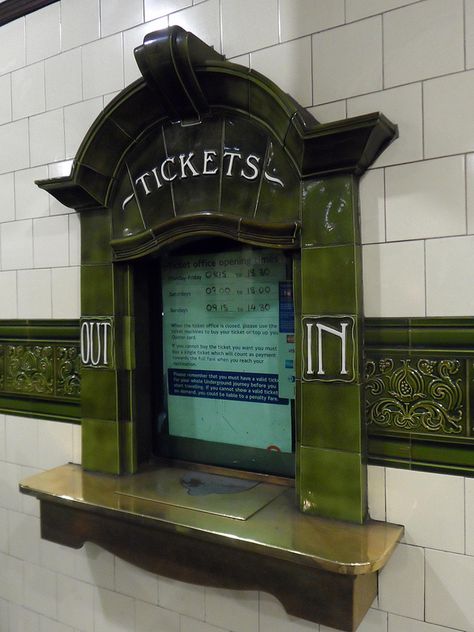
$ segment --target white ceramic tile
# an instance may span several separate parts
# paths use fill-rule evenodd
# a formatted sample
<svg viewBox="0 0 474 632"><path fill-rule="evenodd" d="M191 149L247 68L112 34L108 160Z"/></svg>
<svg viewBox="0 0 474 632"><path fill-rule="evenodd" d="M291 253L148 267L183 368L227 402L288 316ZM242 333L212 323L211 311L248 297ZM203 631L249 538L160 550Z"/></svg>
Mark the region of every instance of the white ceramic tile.
<svg viewBox="0 0 474 632"><path fill-rule="evenodd" d="M464 482L462 477L436 474L398 469L386 468L386 489L387 521L405 525L404 542L434 548L457 552L464 552Z"/></svg>
<svg viewBox="0 0 474 632"><path fill-rule="evenodd" d="M159 579L158 597L159 605L169 610L171 610L200 619L204 619L205 607L205 587L189 584L161 577Z"/></svg>
<svg viewBox="0 0 474 632"><path fill-rule="evenodd" d="M258 593L251 591L236 591L216 589L206 589L206 621L214 625L220 626L233 632L258 632Z"/></svg>
<svg viewBox="0 0 474 632"><path fill-rule="evenodd" d="M463 18L463 0L431 0L427 2L422 2L387 13L384 17L384 78L386 87L407 83L464 69Z"/></svg>
<svg viewBox="0 0 474 632"><path fill-rule="evenodd" d="M80 318L80 266L74 266L76 267L58 268L52 269L52 314L53 318L69 319L72 318Z"/></svg>
<svg viewBox="0 0 474 632"><path fill-rule="evenodd" d="M183 616L180 617L181 623L181 628L180 632L228 632L222 628L211 625L205 622Z"/></svg>
<svg viewBox="0 0 474 632"><path fill-rule="evenodd" d="M53 3L45 8L35 11L26 16L26 55L28 64L41 60L56 54L60 51L60 3Z"/></svg>
<svg viewBox="0 0 474 632"><path fill-rule="evenodd" d="M17 318L17 290L16 271L7 271L5 272L0 272L0 296L3 298L0 302L0 319L10 319ZM1 457L1 449L0 451L0 459Z"/></svg>
<svg viewBox="0 0 474 632"><path fill-rule="evenodd" d="M80 216L77 212L69 215L69 262L71 266L76 266L81 264L81 235Z"/></svg>
<svg viewBox="0 0 474 632"><path fill-rule="evenodd" d="M474 290L470 275L465 272L474 268L474 236L431 240L427 241L426 248L427 296L427 316L464 316L471 315L474 311Z"/></svg>
<svg viewBox="0 0 474 632"><path fill-rule="evenodd" d="M466 157L466 169L467 191L467 217L468 233L470 234L474 233L474 154L468 154Z"/></svg>
<svg viewBox="0 0 474 632"><path fill-rule="evenodd" d="M84 98L87 99L108 93L123 88L123 61L122 38L121 34L117 34L101 40L87 44L82 49L83 87Z"/></svg>
<svg viewBox="0 0 474 632"><path fill-rule="evenodd" d="M22 169L29 166L29 143L28 120L24 119L0 126L0 146L2 150L0 153L0 173L10 172L18 169Z"/></svg>
<svg viewBox="0 0 474 632"><path fill-rule="evenodd" d="M8 173L6 174L0 175L0 223L10 221L15 218L15 202L14 179L14 173Z"/></svg>
<svg viewBox="0 0 474 632"><path fill-rule="evenodd" d="M465 14L466 26L466 64L467 68L474 68L474 0L466 0L466 10Z"/></svg>
<svg viewBox="0 0 474 632"><path fill-rule="evenodd" d="M180 616L175 612L140 601L136 601L136 614L135 623L137 632L155 632L158 630L161 632L184 632L180 625Z"/></svg>
<svg viewBox="0 0 474 632"><path fill-rule="evenodd" d="M49 178L65 177L70 175L73 164L73 160L65 160L63 161L56 162L48 165L48 172ZM66 206L62 208L67 208Z"/></svg>
<svg viewBox="0 0 474 632"><path fill-rule="evenodd" d="M9 614L8 609L9 611L9 605L13 605L14 604L9 604L6 600L0 599L0 629L8 630L9 624Z"/></svg>
<svg viewBox="0 0 474 632"><path fill-rule="evenodd" d="M232 63L239 64L247 68L251 67L250 66L250 54L243 54L245 55L241 55L230 58L228 57L226 58L230 61L232 61Z"/></svg>
<svg viewBox="0 0 474 632"><path fill-rule="evenodd" d="M426 622L458 628L463 631L474 632L474 601L472 597L472 587L474 583L474 557L466 556L427 549L426 554Z"/></svg>
<svg viewBox="0 0 474 632"><path fill-rule="evenodd" d="M4 553L8 553L8 517L9 511L0 507L0 552Z"/></svg>
<svg viewBox="0 0 474 632"><path fill-rule="evenodd" d="M73 425L73 463L78 464L82 464L82 440L81 425Z"/></svg>
<svg viewBox="0 0 474 632"><path fill-rule="evenodd" d="M9 511L8 520L8 546L10 555L29 562L33 564L39 564L40 557L39 553L40 543L40 520L36 517L13 511Z"/></svg>
<svg viewBox="0 0 474 632"><path fill-rule="evenodd" d="M314 623L293 617L288 615L279 601L274 597L268 594L260 593L259 604L259 632L314 632L317 627Z"/></svg>
<svg viewBox="0 0 474 632"><path fill-rule="evenodd" d="M86 133L91 125L103 108L102 98L96 98L91 100L87 100L75 105L64 108L66 152L68 158L74 157Z"/></svg>
<svg viewBox="0 0 474 632"><path fill-rule="evenodd" d="M14 181L16 215L16 219L26 219L45 216L49 215L49 194L45 191L41 189L35 184L35 180L44 179L48 178L48 170L46 166L43 166L15 172Z"/></svg>
<svg viewBox="0 0 474 632"><path fill-rule="evenodd" d="M357 629L357 632L387 632L387 613L373 609L369 609L363 620ZM322 632L336 632L336 629L322 625L318 628Z"/></svg>
<svg viewBox="0 0 474 632"><path fill-rule="evenodd" d="M81 52L80 47L50 58L45 61L45 83L46 103L47 109L52 109L78 102L82 100L82 65Z"/></svg>
<svg viewBox="0 0 474 632"><path fill-rule="evenodd" d="M25 65L26 59L25 20L26 19L22 18L11 22L1 27L0 32L0 74L15 70Z"/></svg>
<svg viewBox="0 0 474 632"><path fill-rule="evenodd" d="M96 589L94 597L94 632L128 632L134 629L134 600L129 597L124 596L105 589Z"/></svg>
<svg viewBox="0 0 474 632"><path fill-rule="evenodd" d="M252 0L241 0L237 3L232 0L222 0L222 7L223 46L225 55L230 57L276 44L278 40L278 13L276 0L261 0L257 3Z"/></svg>
<svg viewBox="0 0 474 632"><path fill-rule="evenodd" d="M416 2L418 0L346 0L346 17L347 21L353 21L373 15Z"/></svg>
<svg viewBox="0 0 474 632"><path fill-rule="evenodd" d="M99 0L82 0L78 4L77 0L61 0L61 37L62 49L66 50L89 42L99 38L100 28L99 5Z"/></svg>
<svg viewBox="0 0 474 632"><path fill-rule="evenodd" d="M424 246L421 240L412 242L368 245L363 247L364 308L366 316L380 317L411 316L425 316L425 308Z"/></svg>
<svg viewBox="0 0 474 632"><path fill-rule="evenodd" d="M73 445L72 442L72 425L69 423L65 423L43 420L38 425L38 467L48 469L62 465L72 460Z"/></svg>
<svg viewBox="0 0 474 632"><path fill-rule="evenodd" d="M0 597L14 603L23 603L23 576L24 562L8 555L0 553Z"/></svg>
<svg viewBox="0 0 474 632"><path fill-rule="evenodd" d="M6 440L6 456L8 462L23 465L37 467L38 451L38 420L27 418L7 415L5 418Z"/></svg>
<svg viewBox="0 0 474 632"><path fill-rule="evenodd" d="M466 508L465 506L466 516L466 554L474 556L474 479L470 478L465 478L465 500Z"/></svg>
<svg viewBox="0 0 474 632"><path fill-rule="evenodd" d="M319 104L382 89L382 26L380 17L376 17L317 34L313 38L313 84L314 88L313 103Z"/></svg>
<svg viewBox="0 0 474 632"><path fill-rule="evenodd" d="M76 552L75 569L75 577L86 582L107 588L113 589L114 585L114 556L103 549L91 543L86 543L83 547Z"/></svg>
<svg viewBox="0 0 474 632"><path fill-rule="evenodd" d="M384 568L379 574L379 605L382 610L421 620L424 618L424 550L420 547L399 544L395 549L391 557Z"/></svg>
<svg viewBox="0 0 474 632"><path fill-rule="evenodd" d="M40 62L13 72L11 76L12 104L12 114L14 119L22 118L43 112L45 108L44 66L44 62Z"/></svg>
<svg viewBox="0 0 474 632"><path fill-rule="evenodd" d="M385 194L384 169L375 169L366 172L360 182L360 207L361 233L362 243L379 243L385 241Z"/></svg>
<svg viewBox="0 0 474 632"><path fill-rule="evenodd" d="M311 40L308 36L297 40L277 45L251 54L251 68L260 72L275 82L283 90L288 93L304 107L311 105L312 99Z"/></svg>
<svg viewBox="0 0 474 632"><path fill-rule="evenodd" d="M2 483L0 487L0 506L7 509L11 509L15 511L21 511L21 496L18 490L18 484L21 479L22 474L20 466L15 464L0 462L0 479Z"/></svg>
<svg viewBox="0 0 474 632"><path fill-rule="evenodd" d="M101 18L101 31L102 37L104 37L132 27L143 22L143 0L127 0L127 3L122 0L101 0L101 8L100 12Z"/></svg>
<svg viewBox="0 0 474 632"><path fill-rule="evenodd" d="M120 92L114 92L103 96L103 102L104 108L108 105L117 97Z"/></svg>
<svg viewBox="0 0 474 632"><path fill-rule="evenodd" d="M335 101L330 103L312 107L308 109L318 121L320 123L327 123L347 118L346 117L346 103L345 99L340 101Z"/></svg>
<svg viewBox="0 0 474 632"><path fill-rule="evenodd" d="M385 482L385 467L373 466L369 465L367 469L368 485L368 504L370 517L375 520L386 521L386 505Z"/></svg>
<svg viewBox="0 0 474 632"><path fill-rule="evenodd" d="M25 563L24 574L24 588L25 602L32 610L51 618L56 618L56 609L57 604L56 595L56 574L39 566L28 563Z"/></svg>
<svg viewBox="0 0 474 632"><path fill-rule="evenodd" d="M135 48L143 43L144 38L148 33L168 27L168 17L163 17L150 23L146 23L128 30L123 33L124 52L124 83L127 85L141 77L133 52Z"/></svg>
<svg viewBox="0 0 474 632"><path fill-rule="evenodd" d="M154 604L158 604L158 580L156 575L147 572L118 558L117 557L115 565L115 589L121 593Z"/></svg>
<svg viewBox="0 0 474 632"><path fill-rule="evenodd" d="M40 517L39 502L37 499L31 496L23 494L19 494L21 501L21 512L38 518ZM24 480L29 477L40 473L43 471L35 467L21 466L20 469L20 475L19 480Z"/></svg>
<svg viewBox="0 0 474 632"><path fill-rule="evenodd" d="M62 108L32 117L29 122L30 136L30 147L31 165L38 165L65 159L65 150L64 117Z"/></svg>
<svg viewBox="0 0 474 632"><path fill-rule="evenodd" d="M89 584L65 576L61 576L58 582L57 601L57 618L63 623L88 632L93 629L94 595L94 587Z"/></svg>
<svg viewBox="0 0 474 632"><path fill-rule="evenodd" d="M0 461L4 461L6 457L6 448L5 427L5 415L1 414L0 415Z"/></svg>
<svg viewBox="0 0 474 632"><path fill-rule="evenodd" d="M164 16L169 13L185 8L192 5L192 0L145 0L145 21L149 21Z"/></svg>
<svg viewBox="0 0 474 632"><path fill-rule="evenodd" d="M451 628L447 629L447 628L408 618L397 615L389 614L389 632L462 632Z"/></svg>
<svg viewBox="0 0 474 632"><path fill-rule="evenodd" d="M39 632L39 615L25 607L13 604L9 604L9 632Z"/></svg>
<svg viewBox="0 0 474 632"><path fill-rule="evenodd" d="M221 52L220 33L219 8L219 0L208 0L207 2L173 13L169 17L169 26L178 25L187 30L192 32L209 45L214 47L217 51ZM260 0L265 3L268 0Z"/></svg>
<svg viewBox="0 0 474 632"><path fill-rule="evenodd" d="M52 300L51 293L51 273L50 269L39 269L35 270L24 270L18 272L18 317L26 319L41 318L52 318L52 309L51 304Z"/></svg>
<svg viewBox="0 0 474 632"><path fill-rule="evenodd" d="M394 241L466 234L465 189L465 165L463 155L446 158L415 163L387 168L385 172L386 192L386 228L387 240Z"/></svg>
<svg viewBox="0 0 474 632"><path fill-rule="evenodd" d="M69 226L68 215L57 216L35 219L33 222L33 237L34 267L38 268L67 266L69 262Z"/></svg>
<svg viewBox="0 0 474 632"><path fill-rule="evenodd" d="M12 99L11 92L11 74L7 74L0 77L0 125L12 121L12 107L11 103Z"/></svg>
<svg viewBox="0 0 474 632"><path fill-rule="evenodd" d="M32 267L33 259L32 234L32 220L23 220L4 224L1 226L0 239L1 266L3 270L12 270Z"/></svg>
<svg viewBox="0 0 474 632"><path fill-rule="evenodd" d="M468 105L474 101L474 70L451 76L438 78L424 83L424 118L425 152L426 157L474 151L474 127L467 122L471 120L472 112Z"/></svg>
<svg viewBox="0 0 474 632"><path fill-rule="evenodd" d="M39 632L74 632L73 628L71 627L40 615L39 620Z"/></svg>
<svg viewBox="0 0 474 632"><path fill-rule="evenodd" d="M285 41L327 29L344 23L344 0L300 0L296 3L292 0L280 0L279 7L280 29L282 41Z"/></svg>
<svg viewBox="0 0 474 632"><path fill-rule="evenodd" d="M380 111L394 123L398 125L399 135L381 155L374 164L374 166L382 166L418 160L423 159L422 93L421 84L413 84L362 96L347 101L347 112L349 117Z"/></svg>

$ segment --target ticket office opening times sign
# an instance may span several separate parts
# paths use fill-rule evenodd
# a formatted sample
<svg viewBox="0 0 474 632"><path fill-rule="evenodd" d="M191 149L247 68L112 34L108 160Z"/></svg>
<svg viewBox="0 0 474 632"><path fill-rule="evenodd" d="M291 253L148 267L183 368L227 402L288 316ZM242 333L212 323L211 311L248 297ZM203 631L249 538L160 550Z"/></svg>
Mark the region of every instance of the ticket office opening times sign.
<svg viewBox="0 0 474 632"><path fill-rule="evenodd" d="M287 275L288 259L284 254L254 249L218 253L207 255L182 255L166 257L162 265L164 366L167 383L168 426L170 435L291 453L292 448L290 399L294 397L294 322L291 285Z"/></svg>

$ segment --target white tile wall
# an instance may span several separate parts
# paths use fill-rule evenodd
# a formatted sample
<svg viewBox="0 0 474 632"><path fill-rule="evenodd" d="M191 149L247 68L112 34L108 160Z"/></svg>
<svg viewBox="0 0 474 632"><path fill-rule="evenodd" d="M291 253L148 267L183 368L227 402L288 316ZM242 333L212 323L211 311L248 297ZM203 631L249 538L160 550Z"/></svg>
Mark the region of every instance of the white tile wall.
<svg viewBox="0 0 474 632"><path fill-rule="evenodd" d="M124 84L128 85L142 76L140 72L133 53L134 48L142 44L144 39L145 35L151 32L168 27L168 16L149 22L128 30L123 33L124 54Z"/></svg>
<svg viewBox="0 0 474 632"><path fill-rule="evenodd" d="M187 30L192 30L194 34L202 39L215 48L219 52L221 52L220 23L219 16L219 4L218 0L206 0L208 1L169 15L169 25L178 25ZM267 0L261 0L258 6L262 3L269 1ZM251 6L257 7L255 3ZM228 51L227 55L232 55Z"/></svg>
<svg viewBox="0 0 474 632"><path fill-rule="evenodd" d="M225 54L230 57L278 43L278 21L277 0L261 0L257 3L252 0L239 0L238 4L232 0L222 0L222 34ZM245 32L245 37L241 36Z"/></svg>
<svg viewBox="0 0 474 632"><path fill-rule="evenodd" d="M10 172L18 169L22 169L29 166L29 149L28 118L27 118L0 126L0 146L2 150L0 153L0 173Z"/></svg>
<svg viewBox="0 0 474 632"><path fill-rule="evenodd" d="M367 172L360 181L360 191L359 189L360 201L361 236L363 244L385 242L385 173L383 169L374 169Z"/></svg>
<svg viewBox="0 0 474 632"><path fill-rule="evenodd" d="M18 317L23 319L46 318L52 318L52 301L51 278L51 270L47 269L36 269L34 270L22 270L18 272L17 282L18 284Z"/></svg>
<svg viewBox="0 0 474 632"><path fill-rule="evenodd" d="M60 38L61 34L60 21L60 4L54 3L50 5L26 16L26 60L28 64L44 59L60 52Z"/></svg>
<svg viewBox="0 0 474 632"><path fill-rule="evenodd" d="M347 21L357 20L372 15L388 11L392 9L413 3L418 0L346 0L346 17Z"/></svg>
<svg viewBox="0 0 474 632"><path fill-rule="evenodd" d="M129 0L125 3L121 0L101 0L101 9L100 14L102 27L101 32L103 37L129 28L143 22L143 0Z"/></svg>
<svg viewBox="0 0 474 632"><path fill-rule="evenodd" d="M84 46L82 50L83 84L83 94L85 99L88 99L121 89L124 85L123 76L123 61L122 38L121 34L117 34L91 43Z"/></svg>
<svg viewBox="0 0 474 632"><path fill-rule="evenodd" d="M190 6L193 4L193 0L145 0L144 4L145 10L145 21L150 21L168 14Z"/></svg>
<svg viewBox="0 0 474 632"><path fill-rule="evenodd" d="M31 166L62 160L65 158L64 119L63 109L57 109L29 118L30 142L30 152Z"/></svg>
<svg viewBox="0 0 474 632"><path fill-rule="evenodd" d="M18 70L12 73L12 111L13 119L17 119L36 114L45 111L44 66L44 62L39 62Z"/></svg>
<svg viewBox="0 0 474 632"><path fill-rule="evenodd" d="M420 547L400 544L383 570L379 575L379 606L382 610L417 619L424 619L424 550Z"/></svg>
<svg viewBox="0 0 474 632"><path fill-rule="evenodd" d="M24 66L26 61L26 47L25 24L25 19L19 19L5 25L0 31L0 75Z"/></svg>
<svg viewBox="0 0 474 632"><path fill-rule="evenodd" d="M12 120L12 109L11 80L11 74L7 74L0 77L0 124L6 123Z"/></svg>
<svg viewBox="0 0 474 632"><path fill-rule="evenodd" d="M281 40L285 41L293 39L340 25L344 23L344 0L299 0L297 4L292 0L280 0L279 7L279 20Z"/></svg>
<svg viewBox="0 0 474 632"><path fill-rule="evenodd" d="M79 46L94 40L98 38L100 31L99 0L83 0L79 3L75 0L62 0L60 5L61 9L61 39L62 51Z"/></svg>
<svg viewBox="0 0 474 632"><path fill-rule="evenodd" d="M1 266L3 270L26 268L32 267L33 261L32 228L32 223L31 219L2 224L0 238Z"/></svg>
<svg viewBox="0 0 474 632"><path fill-rule="evenodd" d="M48 177L48 170L46 166L35 167L35 168L17 171L14 175L14 189L15 205L16 209L15 216L17 220L27 219L45 216L49 214L49 195L44 191L38 188L35 183L35 180L44 179Z"/></svg>
<svg viewBox="0 0 474 632"><path fill-rule="evenodd" d="M14 173L8 173L0 176L0 223L6 222L15 219L15 202L14 179Z"/></svg>
<svg viewBox="0 0 474 632"><path fill-rule="evenodd" d="M466 0L466 11L465 15L466 23L466 64L467 68L474 68L474 0Z"/></svg>
<svg viewBox="0 0 474 632"><path fill-rule="evenodd" d="M474 154L468 154L466 157L466 168L467 190L467 217L468 233L471 234L474 232Z"/></svg>
<svg viewBox="0 0 474 632"><path fill-rule="evenodd" d="M46 105L48 109L53 109L81 101L82 99L82 61L80 47L75 49L68 51L50 58L45 61L45 83Z"/></svg>

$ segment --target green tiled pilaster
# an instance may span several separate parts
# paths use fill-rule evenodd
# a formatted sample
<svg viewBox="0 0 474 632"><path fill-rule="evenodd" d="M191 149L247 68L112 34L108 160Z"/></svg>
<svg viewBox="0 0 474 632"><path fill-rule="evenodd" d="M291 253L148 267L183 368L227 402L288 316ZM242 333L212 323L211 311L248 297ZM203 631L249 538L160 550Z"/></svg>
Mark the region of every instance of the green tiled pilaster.
<svg viewBox="0 0 474 632"><path fill-rule="evenodd" d="M114 277L114 273L112 264L81 265L81 312L83 318L90 316L112 316L114 313L114 289L113 285ZM82 239L87 239L87 234L82 236Z"/></svg>
<svg viewBox="0 0 474 632"><path fill-rule="evenodd" d="M87 212L80 215L81 227L81 234L85 236L81 241L81 264L90 264L107 263L111 261L112 253L110 246L111 234L111 212L109 209L100 208L96 209L92 209Z"/></svg>
<svg viewBox="0 0 474 632"><path fill-rule="evenodd" d="M83 466L86 470L99 471L106 473L115 474L121 473L120 436L120 427L115 420L108 421L83 418L82 423L82 462Z"/></svg>

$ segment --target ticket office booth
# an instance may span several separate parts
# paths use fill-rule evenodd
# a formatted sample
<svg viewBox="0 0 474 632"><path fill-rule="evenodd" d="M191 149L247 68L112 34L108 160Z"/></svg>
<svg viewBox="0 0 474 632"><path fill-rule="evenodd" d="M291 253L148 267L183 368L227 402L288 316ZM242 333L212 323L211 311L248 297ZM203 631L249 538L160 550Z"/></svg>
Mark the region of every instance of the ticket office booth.
<svg viewBox="0 0 474 632"><path fill-rule="evenodd" d="M362 361L362 284L357 180L396 134L396 127L379 113L322 125L263 75L231 63L193 35L176 26L149 34L134 53L143 77L123 90L94 122L77 153L70 176L39 182L40 186L81 215L81 398L83 467L68 465L23 482L22 491L41 498L42 537L78 548L88 539L147 569L176 578L210 585L264 590L275 594L292 614L342 629L355 629L376 595L376 571L384 565L402 532L402 527L367 520Z"/></svg>

